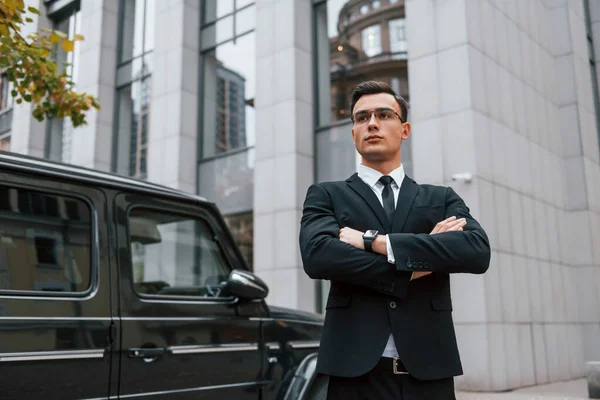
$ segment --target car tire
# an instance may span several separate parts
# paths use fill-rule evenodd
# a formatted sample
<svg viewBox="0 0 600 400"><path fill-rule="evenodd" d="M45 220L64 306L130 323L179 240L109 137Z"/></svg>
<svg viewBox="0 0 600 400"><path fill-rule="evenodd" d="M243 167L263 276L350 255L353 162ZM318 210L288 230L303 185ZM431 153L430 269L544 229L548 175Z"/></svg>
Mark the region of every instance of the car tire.
<svg viewBox="0 0 600 400"><path fill-rule="evenodd" d="M328 376L318 374L315 378L305 398L307 400L327 400L328 380Z"/></svg>

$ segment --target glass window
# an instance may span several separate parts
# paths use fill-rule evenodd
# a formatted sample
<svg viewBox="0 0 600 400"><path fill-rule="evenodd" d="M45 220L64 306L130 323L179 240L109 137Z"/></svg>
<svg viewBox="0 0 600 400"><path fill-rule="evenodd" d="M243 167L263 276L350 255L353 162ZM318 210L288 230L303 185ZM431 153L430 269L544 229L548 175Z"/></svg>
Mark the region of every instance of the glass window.
<svg viewBox="0 0 600 400"><path fill-rule="evenodd" d="M256 88L256 6L253 0L222 1L218 0L203 0L204 22L201 35L203 90L201 102L202 106L201 153L198 167L199 193L219 206L248 264L252 265L252 219L254 179L255 112L254 103Z"/></svg>
<svg viewBox="0 0 600 400"><path fill-rule="evenodd" d="M389 20L390 49L390 53L393 55L405 55L407 51L407 45L405 29L405 21L406 20L402 19Z"/></svg>
<svg viewBox="0 0 600 400"><path fill-rule="evenodd" d="M367 14L369 10L369 6L365 4L360 7L360 14L363 15Z"/></svg>
<svg viewBox="0 0 600 400"><path fill-rule="evenodd" d="M72 162L72 141L74 128L69 118L50 120L47 129L46 156L50 159L67 163ZM59 47L56 48L56 61L60 68L65 68L73 83L72 88L76 89L79 78L79 74L81 41L75 41L73 52L65 52ZM54 25L54 29L65 33L69 39L73 40L76 34L81 34L81 13L78 8L74 8L66 17L58 21Z"/></svg>
<svg viewBox="0 0 600 400"><path fill-rule="evenodd" d="M117 165L117 173L132 176L143 179L147 177L147 164L148 136L150 112L150 79L145 79L141 81L135 81L130 85L120 89L117 96L118 106L118 114L119 122L117 128L117 136L119 141L117 147L118 154L116 158L120 161Z"/></svg>
<svg viewBox="0 0 600 400"><path fill-rule="evenodd" d="M155 27L154 21L155 15L155 0L121 0L122 13L121 28L121 41L119 62L125 62L153 50L154 43Z"/></svg>
<svg viewBox="0 0 600 400"><path fill-rule="evenodd" d="M224 219L236 241L236 243L240 250L244 258L252 271L253 269L253 212L246 212L246 213L231 215L225 217Z"/></svg>
<svg viewBox="0 0 600 400"><path fill-rule="evenodd" d="M316 119L318 128L326 128L349 121L351 94L356 85L365 80L370 79L382 81L393 87L399 95L409 101L408 83L407 50L403 15L404 9L403 2L393 3L383 3L389 11L382 16L390 15L388 20L361 30L359 28L361 21L348 20L348 15L352 15L353 11L350 7L355 3L332 0L314 5L314 14L316 30L315 46L316 68L316 100L317 112ZM386 31L389 26L391 32ZM340 17L344 23L339 22ZM382 38L383 33L387 38ZM371 6L377 6L371 2Z"/></svg>
<svg viewBox="0 0 600 400"><path fill-rule="evenodd" d="M226 156L203 160L199 164L198 174L200 182L200 195L217 204L221 212L226 215L245 212L253 209L254 168L255 158L255 152L254 148L250 148L243 151L230 154Z"/></svg>
<svg viewBox="0 0 600 400"><path fill-rule="evenodd" d="M114 172L142 179L147 178L147 161L151 95L152 53L154 48L156 8L156 0L121 0L122 17L121 22L121 30L120 65L117 71L117 84L119 88L117 94L117 115L118 121L115 133L115 155L113 167Z"/></svg>
<svg viewBox="0 0 600 400"><path fill-rule="evenodd" d="M239 37L235 42L229 41L204 54L204 118L203 157L207 158L222 153L255 145L254 123L255 113L254 107L255 87L255 32Z"/></svg>
<svg viewBox="0 0 600 400"><path fill-rule="evenodd" d="M376 25L363 29L361 34L362 36L362 50L368 57L372 57L381 53L382 52L381 35L381 29L380 25Z"/></svg>
<svg viewBox="0 0 600 400"><path fill-rule="evenodd" d="M234 11L234 0L205 0L203 3L203 10L204 22L207 23L223 17L230 14Z"/></svg>
<svg viewBox="0 0 600 400"><path fill-rule="evenodd" d="M374 0L372 3L372 8L375 9L379 8L381 6L381 2L378 0Z"/></svg>
<svg viewBox="0 0 600 400"><path fill-rule="evenodd" d="M91 286L91 246L92 238L91 212L88 205L82 200L25 189L0 186L0 293L4 291L69 292L84 292ZM72 212L67 213L67 206Z"/></svg>
<svg viewBox="0 0 600 400"><path fill-rule="evenodd" d="M208 224L202 220L192 217L139 208L135 208L129 214L128 223L134 290L140 294L151 295L174 296L220 297L220 292L230 273L230 267L218 242Z"/></svg>
<svg viewBox="0 0 600 400"><path fill-rule="evenodd" d="M0 80L0 112L8 108L12 103L11 101L12 97L10 93L10 88L9 90L10 83L7 76L3 73Z"/></svg>

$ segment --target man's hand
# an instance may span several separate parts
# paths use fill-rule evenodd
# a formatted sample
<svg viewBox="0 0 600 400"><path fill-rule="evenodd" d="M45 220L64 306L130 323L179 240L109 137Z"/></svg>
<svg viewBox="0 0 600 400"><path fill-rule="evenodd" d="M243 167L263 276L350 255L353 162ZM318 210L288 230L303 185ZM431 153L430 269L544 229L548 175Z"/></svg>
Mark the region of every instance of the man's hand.
<svg viewBox="0 0 600 400"><path fill-rule="evenodd" d="M466 226L466 218L457 219L454 215L438 223L431 232L430 235L439 234L439 233L455 231L462 231L464 226ZM364 245L363 232L346 227L339 230L339 239L344 242L353 246L364 251ZM374 251L381 254L387 254L385 247L385 241L384 236L379 235L377 239L380 239L380 243L374 243ZM414 272L411 278L413 280L429 275L431 271L427 271L423 272Z"/></svg>
<svg viewBox="0 0 600 400"><path fill-rule="evenodd" d="M464 226L466 225L466 221L464 218L458 219L454 216L449 218L438 223L431 232L430 235L432 235L444 232L457 231L462 231ZM411 281L431 274L430 270L425 272L414 272L412 276Z"/></svg>
<svg viewBox="0 0 600 400"><path fill-rule="evenodd" d="M346 227L339 230L339 238L341 241L351 245L359 249L364 250L364 245L363 232Z"/></svg>
<svg viewBox="0 0 600 400"><path fill-rule="evenodd" d="M444 232L457 231L462 231L464 226L466 225L466 218L457 219L453 216L449 218L440 222L435 226L430 235L436 234Z"/></svg>

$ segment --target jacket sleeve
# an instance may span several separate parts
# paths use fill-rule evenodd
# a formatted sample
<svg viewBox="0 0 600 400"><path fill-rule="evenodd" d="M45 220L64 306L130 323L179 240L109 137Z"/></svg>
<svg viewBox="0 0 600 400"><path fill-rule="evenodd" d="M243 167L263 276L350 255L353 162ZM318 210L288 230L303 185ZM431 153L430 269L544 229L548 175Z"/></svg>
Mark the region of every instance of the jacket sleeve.
<svg viewBox="0 0 600 400"><path fill-rule="evenodd" d="M400 272L396 270L395 266L387 261L387 257L374 253L364 251L341 241L338 236L340 227L334 214L331 198L324 188L318 184L314 184L308 189L304 205L299 238L301 255L305 272L313 279L320 279L343 282L361 286L389 295L403 297L412 272Z"/></svg>
<svg viewBox="0 0 600 400"><path fill-rule="evenodd" d="M470 215L469 210L464 202L452 188L447 188L446 195L446 206L445 219L455 215L457 219L465 218L467 223L463 230L458 232L446 232L433 235L427 234L416 234L394 233L389 235L396 261L396 268L400 271L427 271L451 273L465 273L482 274L488 269L491 255L489 241L485 232L478 222Z"/></svg>

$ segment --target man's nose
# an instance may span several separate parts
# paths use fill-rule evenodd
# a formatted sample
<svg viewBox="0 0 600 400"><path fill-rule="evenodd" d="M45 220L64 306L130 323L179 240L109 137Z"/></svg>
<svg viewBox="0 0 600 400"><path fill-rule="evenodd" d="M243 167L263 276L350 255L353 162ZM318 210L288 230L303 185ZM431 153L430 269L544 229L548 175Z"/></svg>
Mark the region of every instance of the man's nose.
<svg viewBox="0 0 600 400"><path fill-rule="evenodd" d="M370 114L369 122L368 124L369 128L374 127L378 127L378 122L374 112Z"/></svg>

